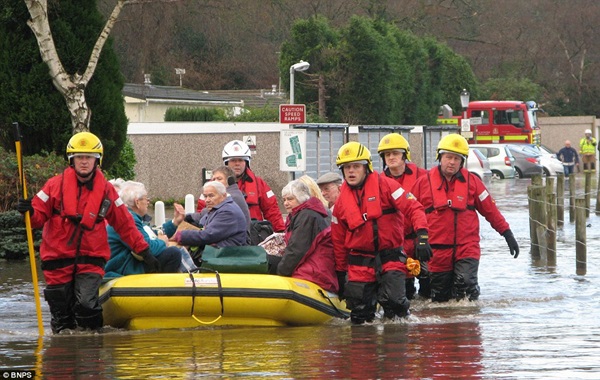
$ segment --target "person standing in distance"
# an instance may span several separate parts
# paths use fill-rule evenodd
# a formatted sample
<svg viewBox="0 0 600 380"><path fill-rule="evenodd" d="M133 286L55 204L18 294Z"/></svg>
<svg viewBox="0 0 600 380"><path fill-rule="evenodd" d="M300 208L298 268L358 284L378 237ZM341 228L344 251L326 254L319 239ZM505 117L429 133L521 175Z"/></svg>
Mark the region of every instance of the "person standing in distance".
<svg viewBox="0 0 600 380"><path fill-rule="evenodd" d="M355 324L373 321L378 303L382 306L385 318L404 317L409 314L410 301L405 297L405 281L408 271L406 267L406 256L402 248L404 240L404 218L409 219L416 230L423 231L423 245L417 247L426 262L432 252L427 242L427 219L422 205L395 181L374 171L370 153L365 146L357 142L349 142L339 149L336 162L344 177L340 195L333 209L331 233L334 248L335 264L340 290L340 297L345 297L347 306L351 311L351 321ZM347 273L348 281L344 281Z"/></svg>
<svg viewBox="0 0 600 380"><path fill-rule="evenodd" d="M100 170L103 152L102 142L93 133L81 132L71 137L66 148L69 167L60 174L48 180L41 190L31 199L20 199L16 209L23 214L30 212L32 228L44 228L40 250L41 266L47 285L43 293L51 311L51 327L54 334L64 330L77 328L99 330L103 325L102 307L99 302L99 289L104 273L104 267L111 254L105 224L105 220L119 233L121 237L144 262L149 271L156 272L159 268L158 260L149 252L149 246L137 228L128 208L121 200L112 184L107 181Z"/></svg>
<svg viewBox="0 0 600 380"><path fill-rule="evenodd" d="M505 238L512 256L516 259L519 254L519 246L507 222L496 205L494 200L481 180L464 167L469 151L468 141L460 134L449 134L441 139L437 147L437 159L441 164L430 169L428 175L418 179L412 190L413 194L425 208L429 224L429 242L433 250L433 256L429 263L431 297L433 302L446 302L453 298L459 301L467 296L470 301L478 300L480 289L478 282L478 269L481 255L480 240L479 212L490 224L493 228Z"/></svg>
<svg viewBox="0 0 600 380"><path fill-rule="evenodd" d="M584 173L595 172L596 150L597 141L592 135L591 129L585 129L585 135L580 141L580 153L582 156L583 167Z"/></svg>
<svg viewBox="0 0 600 380"><path fill-rule="evenodd" d="M260 177L254 174L250 168L251 152L247 144L239 140L234 140L227 143L224 147L222 153L222 157L224 164L232 169L236 177L238 187L244 195L250 213L250 217L259 221L267 220L271 223L272 227L275 232L283 232L285 228L282 215L278 205L277 199L274 193L266 182Z"/></svg>
<svg viewBox="0 0 600 380"><path fill-rule="evenodd" d="M414 163L410 162L410 147L408 141L401 135L397 133L391 133L383 137L380 142L378 148L378 152L384 165L384 174L399 183L405 190L410 192L414 184L418 178L427 175L427 169L419 168ZM404 250L408 257L421 261L421 273L419 277L419 294L423 297L428 298L430 294L429 279L427 273L427 264L422 262L421 258L415 257L415 245L418 235L413 228L409 220L405 219L404 234ZM406 291L408 299L413 299L416 292L413 276L409 275L406 281Z"/></svg>
<svg viewBox="0 0 600 380"><path fill-rule="evenodd" d="M563 163L564 171L565 176L567 177L574 172L575 167L579 168L579 157L577 152L571 145L571 141L567 140L565 142L565 146L557 152L557 158Z"/></svg>

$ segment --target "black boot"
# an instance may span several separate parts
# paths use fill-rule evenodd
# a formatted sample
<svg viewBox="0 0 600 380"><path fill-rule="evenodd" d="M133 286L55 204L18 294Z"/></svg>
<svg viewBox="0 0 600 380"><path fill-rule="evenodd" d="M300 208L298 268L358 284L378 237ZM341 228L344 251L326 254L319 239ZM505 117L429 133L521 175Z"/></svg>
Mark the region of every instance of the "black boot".
<svg viewBox="0 0 600 380"><path fill-rule="evenodd" d="M73 298L72 289L72 283L60 285L49 285L44 291L44 296L49 306L51 314L51 327L54 334L57 334L66 329L74 330L76 328L76 324L74 314L72 310L72 302Z"/></svg>

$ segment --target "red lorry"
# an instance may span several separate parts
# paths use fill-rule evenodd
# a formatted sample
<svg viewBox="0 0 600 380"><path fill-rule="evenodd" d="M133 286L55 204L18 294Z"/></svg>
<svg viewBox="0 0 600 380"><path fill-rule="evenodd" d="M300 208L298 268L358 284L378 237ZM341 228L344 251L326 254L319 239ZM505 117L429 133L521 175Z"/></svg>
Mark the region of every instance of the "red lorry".
<svg viewBox="0 0 600 380"><path fill-rule="evenodd" d="M452 116L450 108L446 105L442 107L443 113L438 119L439 124L455 124L459 126L462 134L470 143L531 143L539 145L541 141L540 130L536 114L538 110L537 105L534 101L471 101L466 109L458 116Z"/></svg>

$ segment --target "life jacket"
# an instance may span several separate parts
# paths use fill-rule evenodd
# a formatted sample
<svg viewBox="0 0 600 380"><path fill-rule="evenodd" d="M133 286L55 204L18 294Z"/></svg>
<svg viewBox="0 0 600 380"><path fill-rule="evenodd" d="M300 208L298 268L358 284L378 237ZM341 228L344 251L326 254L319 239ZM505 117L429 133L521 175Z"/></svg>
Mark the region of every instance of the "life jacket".
<svg viewBox="0 0 600 380"><path fill-rule="evenodd" d="M60 213L61 217L68 219L75 223L80 225L84 230L92 230L95 224L103 221L104 215L110 204L110 200L106 197L107 191L106 187L107 183L101 171L97 168L92 181L91 192L84 207L83 215L78 213L77 209L80 187L75 170L71 166L63 172L61 188L61 192L62 196ZM102 212L101 207L106 203L106 210ZM84 184L81 186L88 186Z"/></svg>
<svg viewBox="0 0 600 380"><path fill-rule="evenodd" d="M461 168L459 172L461 174L456 176L454 183L454 187L453 191L449 192L446 189L449 185L448 181L444 178L439 170L433 170L428 173L433 202L433 206L426 209L426 213L430 213L434 210L449 208L456 211L464 211L468 209L473 210L475 209L474 202L469 202L468 196L469 186L468 179L469 177L467 169Z"/></svg>
<svg viewBox="0 0 600 380"><path fill-rule="evenodd" d="M358 203L356 202L347 202L343 205L347 209L346 216L349 230L353 230L371 220L376 220L381 217L383 213L381 205L379 186L379 177L377 174L373 174L368 177L372 177L372 180L366 180L364 186L364 195L362 199L366 201L366 213L361 213ZM345 199L354 199L353 189L348 186L342 186L341 191L340 198Z"/></svg>

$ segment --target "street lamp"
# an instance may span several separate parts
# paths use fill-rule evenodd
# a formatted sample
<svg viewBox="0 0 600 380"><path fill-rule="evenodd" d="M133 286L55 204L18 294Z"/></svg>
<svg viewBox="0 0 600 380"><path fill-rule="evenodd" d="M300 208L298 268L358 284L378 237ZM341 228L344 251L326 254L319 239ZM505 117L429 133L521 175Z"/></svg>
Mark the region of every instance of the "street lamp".
<svg viewBox="0 0 600 380"><path fill-rule="evenodd" d="M460 99L462 108L466 111L467 107L468 108L470 97L470 93L465 89L464 88L460 94Z"/></svg>
<svg viewBox="0 0 600 380"><path fill-rule="evenodd" d="M295 71L305 71L310 67L309 63L302 60L301 61L295 64L290 66L290 104L294 104L294 75Z"/></svg>
<svg viewBox="0 0 600 380"><path fill-rule="evenodd" d="M467 121L467 110L469 103L470 97L470 93L465 89L463 89L460 94L460 98L461 106L463 110L463 119L462 124L466 125ZM476 126L475 129L473 137L473 140L476 144ZM465 132L465 131L461 124L461 132ZM469 131L470 129L470 124L469 126Z"/></svg>
<svg viewBox="0 0 600 380"><path fill-rule="evenodd" d="M175 68L175 71L176 75L179 75L180 85L181 88L182 86L182 76L186 73L185 69L181 68Z"/></svg>

